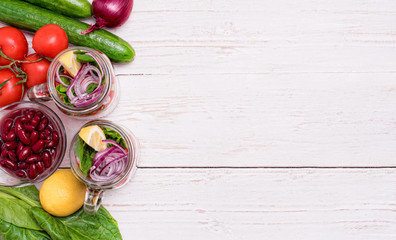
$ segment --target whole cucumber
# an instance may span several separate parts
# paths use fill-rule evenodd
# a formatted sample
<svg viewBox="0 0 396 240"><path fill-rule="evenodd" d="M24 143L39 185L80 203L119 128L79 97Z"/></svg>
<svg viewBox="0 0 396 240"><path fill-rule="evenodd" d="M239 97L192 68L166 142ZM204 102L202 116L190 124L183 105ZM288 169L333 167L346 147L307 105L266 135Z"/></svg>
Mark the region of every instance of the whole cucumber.
<svg viewBox="0 0 396 240"><path fill-rule="evenodd" d="M72 43L76 45L89 47L100 51L107 55L113 62L131 62L133 59L135 54L134 50L129 43L117 36L105 30L96 30L86 35L82 35L81 32L89 28L89 25L72 18L67 17L53 12L19 0L0 0L0 21L26 30L36 31L43 26L49 24L56 24L63 28L67 34L70 43Z"/></svg>
<svg viewBox="0 0 396 240"><path fill-rule="evenodd" d="M33 4L53 11L61 14L75 18L87 18L91 16L92 14L91 4L86 0L23 0Z"/></svg>

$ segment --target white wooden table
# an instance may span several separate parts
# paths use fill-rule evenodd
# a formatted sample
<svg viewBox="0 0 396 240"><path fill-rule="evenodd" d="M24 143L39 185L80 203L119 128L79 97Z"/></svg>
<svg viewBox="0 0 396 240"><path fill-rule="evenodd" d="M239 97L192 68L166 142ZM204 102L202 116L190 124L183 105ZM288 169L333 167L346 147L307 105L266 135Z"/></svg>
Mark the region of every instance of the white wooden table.
<svg viewBox="0 0 396 240"><path fill-rule="evenodd" d="M277 239L396 239L396 0L332 0L278 0L274 1L252 0L243 1L229 0L146 0L135 1L133 13L126 25L111 31L130 42L137 52L135 62L124 65L116 64L115 69L121 84L121 98L118 108L106 118L126 126L135 133L141 144L141 156L137 173L128 185L121 189L105 192L104 205L117 220L124 239L139 240L170 239L174 240ZM73 121L62 115L69 132L74 133L83 122ZM63 166L68 166L68 158L64 159Z"/></svg>

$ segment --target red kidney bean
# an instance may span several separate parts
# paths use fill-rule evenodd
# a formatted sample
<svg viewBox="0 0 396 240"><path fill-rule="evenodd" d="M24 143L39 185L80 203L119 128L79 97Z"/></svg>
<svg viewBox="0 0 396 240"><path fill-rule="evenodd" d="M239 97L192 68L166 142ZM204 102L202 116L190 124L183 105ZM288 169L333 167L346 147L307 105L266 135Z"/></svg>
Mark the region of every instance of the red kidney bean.
<svg viewBox="0 0 396 240"><path fill-rule="evenodd" d="M52 132L53 128L53 127L51 123L49 121L47 128L49 128Z"/></svg>
<svg viewBox="0 0 396 240"><path fill-rule="evenodd" d="M26 177L26 172L21 170L19 170L15 172L16 175L21 178L26 178L27 176Z"/></svg>
<svg viewBox="0 0 396 240"><path fill-rule="evenodd" d="M39 137L41 140L45 140L46 138L44 132L41 132Z"/></svg>
<svg viewBox="0 0 396 240"><path fill-rule="evenodd" d="M38 126L38 131L44 131L48 124L48 118L44 117L40 122L40 124Z"/></svg>
<svg viewBox="0 0 396 240"><path fill-rule="evenodd" d="M52 148L56 146L54 141L52 140L45 140L45 147L50 148Z"/></svg>
<svg viewBox="0 0 396 240"><path fill-rule="evenodd" d="M15 132L17 133L21 130L23 130L23 128L22 124L18 121L16 121L15 124Z"/></svg>
<svg viewBox="0 0 396 240"><path fill-rule="evenodd" d="M4 159L4 162L5 166L9 168L10 169L15 170L13 171L17 170L17 163L14 162L9 159Z"/></svg>
<svg viewBox="0 0 396 240"><path fill-rule="evenodd" d="M29 111L26 115L26 117L30 120L34 117L35 113L34 111Z"/></svg>
<svg viewBox="0 0 396 240"><path fill-rule="evenodd" d="M30 138L31 142L30 144L33 145L39 140L39 133L37 131L33 131L31 134Z"/></svg>
<svg viewBox="0 0 396 240"><path fill-rule="evenodd" d="M31 153L31 148L27 146L23 148L20 152L18 156L19 160L22 161L26 160L29 155L30 157Z"/></svg>
<svg viewBox="0 0 396 240"><path fill-rule="evenodd" d="M8 150L11 150L16 149L17 145L17 142L15 141L11 142L8 142L4 143L4 147Z"/></svg>
<svg viewBox="0 0 396 240"><path fill-rule="evenodd" d="M1 150L1 156L2 158L6 158L8 155L8 150L4 148Z"/></svg>
<svg viewBox="0 0 396 240"><path fill-rule="evenodd" d="M4 160L0 161L0 166L5 167L6 167Z"/></svg>
<svg viewBox="0 0 396 240"><path fill-rule="evenodd" d="M37 115L40 119L43 115L44 114L40 111L37 111L36 113L36 117Z"/></svg>
<svg viewBox="0 0 396 240"><path fill-rule="evenodd" d="M32 125L30 124L25 124L24 126L25 130L29 132L33 132L35 129L36 128Z"/></svg>
<svg viewBox="0 0 396 240"><path fill-rule="evenodd" d="M26 132L22 129L20 130L19 131L18 129L17 134L20 140L23 144L28 145L30 144L30 139Z"/></svg>
<svg viewBox="0 0 396 240"><path fill-rule="evenodd" d="M40 175L43 171L44 173L45 168L44 163L41 161L40 161L36 163L36 167L38 171L39 174L40 172Z"/></svg>
<svg viewBox="0 0 396 240"><path fill-rule="evenodd" d="M37 116L36 116L31 120L30 124L34 126L35 127L37 127L39 125L40 121L41 118Z"/></svg>
<svg viewBox="0 0 396 240"><path fill-rule="evenodd" d="M3 133L8 133L10 130L12 126L13 122L11 119L7 119L4 123L3 126L2 131L3 129Z"/></svg>
<svg viewBox="0 0 396 240"><path fill-rule="evenodd" d="M7 133L3 132L1 136L2 139L5 143L7 140Z"/></svg>
<svg viewBox="0 0 396 240"><path fill-rule="evenodd" d="M13 151L9 151L8 154L9 159L15 162L19 161L18 160L16 153Z"/></svg>
<svg viewBox="0 0 396 240"><path fill-rule="evenodd" d="M18 142L17 149L17 153L16 151L17 155L19 155L20 151L24 148L24 146L22 142Z"/></svg>
<svg viewBox="0 0 396 240"><path fill-rule="evenodd" d="M30 179L34 179L38 174L37 172L37 168L35 164L30 164L29 169L28 176Z"/></svg>
<svg viewBox="0 0 396 240"><path fill-rule="evenodd" d="M14 141L16 137L15 130L13 129L9 131L7 135L7 141L9 142Z"/></svg>
<svg viewBox="0 0 396 240"><path fill-rule="evenodd" d="M48 150L52 158L54 158L56 153L55 149L53 148L52 148Z"/></svg>
<svg viewBox="0 0 396 240"><path fill-rule="evenodd" d="M47 128L46 128L44 132L44 133L47 138L52 136L52 132L51 129Z"/></svg>
<svg viewBox="0 0 396 240"><path fill-rule="evenodd" d="M49 152L48 151L44 151L42 155L42 159L45 167L47 168L51 166L51 156Z"/></svg>
<svg viewBox="0 0 396 240"><path fill-rule="evenodd" d="M19 162L18 165L18 169L27 169L29 166L30 165L24 162Z"/></svg>
<svg viewBox="0 0 396 240"><path fill-rule="evenodd" d="M44 140L38 140L32 147L33 152L37 153L41 152L44 148L45 147L45 143Z"/></svg>
<svg viewBox="0 0 396 240"><path fill-rule="evenodd" d="M32 163L40 161L42 158L41 156L37 155L33 155L35 154L28 156L26 159L26 163Z"/></svg>
<svg viewBox="0 0 396 240"><path fill-rule="evenodd" d="M57 131L53 131L52 134L52 139L54 142L55 146L58 145L59 141L59 135Z"/></svg>
<svg viewBox="0 0 396 240"><path fill-rule="evenodd" d="M29 120L26 116L24 116L20 118L20 120L22 123L26 123L30 121Z"/></svg>

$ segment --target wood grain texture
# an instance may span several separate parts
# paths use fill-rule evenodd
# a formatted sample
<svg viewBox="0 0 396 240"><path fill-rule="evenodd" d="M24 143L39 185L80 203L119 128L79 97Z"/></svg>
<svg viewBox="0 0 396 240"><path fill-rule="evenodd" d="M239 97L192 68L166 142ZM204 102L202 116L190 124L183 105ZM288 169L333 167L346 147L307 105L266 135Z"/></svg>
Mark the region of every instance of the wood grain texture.
<svg viewBox="0 0 396 240"><path fill-rule="evenodd" d="M194 240L209 239L227 240L231 239L246 240L277 239L344 239L385 240L396 239L396 210L395 169L359 170L337 169L333 170L305 169L244 169L139 169L130 183L121 189L108 191L105 195L104 204L119 221L120 228L125 240L140 239L190 239Z"/></svg>

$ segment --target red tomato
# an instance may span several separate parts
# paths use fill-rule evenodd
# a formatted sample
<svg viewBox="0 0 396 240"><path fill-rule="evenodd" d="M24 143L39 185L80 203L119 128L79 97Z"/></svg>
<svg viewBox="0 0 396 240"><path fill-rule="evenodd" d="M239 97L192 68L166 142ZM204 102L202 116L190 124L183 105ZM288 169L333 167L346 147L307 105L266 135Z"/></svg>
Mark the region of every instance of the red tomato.
<svg viewBox="0 0 396 240"><path fill-rule="evenodd" d="M68 38L66 33L59 25L53 24L49 24L40 28L35 34L33 38L33 48L37 53L46 57L53 58L59 53L68 47Z"/></svg>
<svg viewBox="0 0 396 240"><path fill-rule="evenodd" d="M0 83L1 85L4 81L8 80L5 85L1 87L0 92L0 107L1 107L5 106L14 102L20 101L23 96L22 97L22 92L23 84L19 84L15 86L14 85L18 82L22 80L22 79L16 77L14 73L9 69L1 69L0 72Z"/></svg>
<svg viewBox="0 0 396 240"><path fill-rule="evenodd" d="M7 56L15 60L21 60L27 55L28 51L28 44L26 38L23 33L19 30L13 27L4 27L0 28L0 46L3 53ZM0 56L0 66L8 65L11 61L5 58Z"/></svg>
<svg viewBox="0 0 396 240"><path fill-rule="evenodd" d="M22 63L22 69L27 75L27 79L26 86L29 88L33 86L41 84L47 82L47 73L51 62L44 58L43 59L37 62L27 63ZM31 54L24 59L24 61L33 61L37 60L41 58L41 56L35 53L36 54Z"/></svg>

